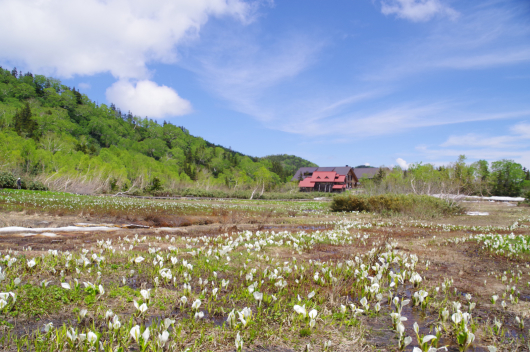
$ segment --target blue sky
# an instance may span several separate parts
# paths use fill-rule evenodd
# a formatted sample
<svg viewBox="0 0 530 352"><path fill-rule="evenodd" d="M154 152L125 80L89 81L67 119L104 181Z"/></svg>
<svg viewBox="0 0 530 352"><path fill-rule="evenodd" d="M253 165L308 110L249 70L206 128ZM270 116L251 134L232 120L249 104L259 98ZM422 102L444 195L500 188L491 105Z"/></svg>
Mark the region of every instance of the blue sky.
<svg viewBox="0 0 530 352"><path fill-rule="evenodd" d="M154 1L128 0L60 0L44 2L36 0L0 0L0 12L13 14L0 24L0 65L58 77L65 84L75 86L99 103L114 103L123 110L184 126L193 134L249 155L260 156L283 153L299 155L320 165L406 165L413 162L447 164L464 153L470 161L512 159L530 168L530 2L526 0L511 1L429 0L288 0L280 1L206 0Z"/></svg>

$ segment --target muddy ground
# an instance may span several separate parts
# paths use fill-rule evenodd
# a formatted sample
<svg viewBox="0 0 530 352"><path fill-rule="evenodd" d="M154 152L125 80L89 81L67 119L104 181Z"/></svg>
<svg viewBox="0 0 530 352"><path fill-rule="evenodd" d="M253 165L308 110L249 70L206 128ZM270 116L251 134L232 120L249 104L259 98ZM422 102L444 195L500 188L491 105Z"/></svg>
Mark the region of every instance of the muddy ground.
<svg viewBox="0 0 530 352"><path fill-rule="evenodd" d="M396 218L383 218L365 214L351 216L351 220L395 222L395 224L359 230L371 236L365 245L344 246L317 245L309 253L295 254L290 251L278 250L279 259L289 260L293 258L319 260L323 261L350 257L352 253L364 253L373 247L373 242L397 241L397 250L418 255L424 279L429 288L440 287L446 278L452 278L454 282L451 290L456 290L455 295L465 302L464 295L470 293L478 305L472 313L481 324L472 351L486 351L489 344L506 344L506 350L527 351L521 341L529 340L528 331L520 331L515 324L515 316L523 317L526 326L530 326L530 289L527 284L517 286L520 291L520 303L503 309L498 302L493 306L489 301L493 294L502 294L507 285L493 277L492 273L498 275L510 270L522 270L522 283L530 282L528 256L516 259L485 252L477 242L447 243L448 239L460 238L479 233L468 229L448 231L417 227L418 221ZM83 248L94 248L97 240L130 237L135 235L153 237L169 235L174 236L214 236L225 233L236 233L242 231L321 231L332 228L332 225L322 225L323 221L343 220L345 218L331 215L310 218L296 217L251 217L245 221L241 218L231 219L227 216L189 216L186 223L177 224L170 219L124 219L84 216L53 216L45 214L0 213L0 221L5 226L19 226L37 228L61 227L80 223L122 225L132 223L150 227L129 229L114 227L112 231L95 233L83 231L57 233L53 236L37 234L0 234L0 251L5 254L9 250L19 251L30 249L27 255L38 255L49 250L74 251ZM427 224L447 224L469 226L511 226L516 220L530 216L530 208L524 208L505 203L474 202L465 204L469 211L490 212L488 216L461 216L419 222ZM362 317L364 343L358 345L367 350L395 350L395 332L391 330L390 311L386 311L375 319ZM53 322L56 327L64 322L76 320L73 311L62 311L57 313L39 315L38 320L21 318L11 321L18 335L38 328L44 320ZM435 313L421 314L409 307L405 308L403 314L409 318L405 323L407 330L412 331L412 325L415 321L420 323L422 333L429 333L429 326L438 318ZM485 326L491 326L494 317L503 317L506 329L505 336L497 337L485 330ZM517 228L512 230L502 229L494 231L500 234L530 235L528 228ZM295 351L289 348L254 346L253 351ZM409 284L396 293L404 298L410 298L412 289ZM446 340L450 352L459 350L453 342ZM137 249L147 251L148 243L137 244ZM135 278L136 282L130 284L137 287L141 285L142 278Z"/></svg>

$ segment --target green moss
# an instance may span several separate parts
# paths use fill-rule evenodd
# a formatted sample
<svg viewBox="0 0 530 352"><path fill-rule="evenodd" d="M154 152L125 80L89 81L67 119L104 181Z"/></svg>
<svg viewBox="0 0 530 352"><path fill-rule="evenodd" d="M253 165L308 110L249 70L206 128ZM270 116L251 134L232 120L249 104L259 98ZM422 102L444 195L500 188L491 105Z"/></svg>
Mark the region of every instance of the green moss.
<svg viewBox="0 0 530 352"><path fill-rule="evenodd" d="M139 292L136 291L128 286L115 286L109 290L108 296L111 298L115 298L120 297L124 298L127 302L132 302L135 298L139 298L140 296Z"/></svg>
<svg viewBox="0 0 530 352"><path fill-rule="evenodd" d="M57 286L49 286L44 288L28 284L20 286L16 291L17 295L17 302L10 314L17 317L20 314L24 314L30 317L42 315L57 312L65 305L74 304L83 300L85 294L83 291L67 290Z"/></svg>

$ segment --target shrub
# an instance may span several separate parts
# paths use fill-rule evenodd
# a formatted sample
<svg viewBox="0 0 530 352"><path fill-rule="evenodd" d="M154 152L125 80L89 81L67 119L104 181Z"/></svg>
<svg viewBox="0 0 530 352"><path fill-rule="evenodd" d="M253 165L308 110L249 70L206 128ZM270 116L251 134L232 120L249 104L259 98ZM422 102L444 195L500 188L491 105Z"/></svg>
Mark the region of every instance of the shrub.
<svg viewBox="0 0 530 352"><path fill-rule="evenodd" d="M366 195L360 195L344 194L334 197L331 206L331 211L364 211L385 214L402 214L417 218L432 218L442 216L459 214L463 213L463 208L457 204L451 204L444 200L426 195L404 194L385 194L372 196Z"/></svg>
<svg viewBox="0 0 530 352"><path fill-rule="evenodd" d="M42 183L43 182L35 181L31 181L27 183L26 184L26 189L32 190L43 191L49 191L49 188Z"/></svg>
<svg viewBox="0 0 530 352"><path fill-rule="evenodd" d="M14 188L16 184L16 178L9 172L1 172L0 175L0 188Z"/></svg>
<svg viewBox="0 0 530 352"><path fill-rule="evenodd" d="M151 184L149 188L149 191L154 192L162 190L162 184L161 180L157 177L154 177L152 180Z"/></svg>
<svg viewBox="0 0 530 352"><path fill-rule="evenodd" d="M0 172L0 188L16 188L16 184L17 178L9 172ZM37 181L30 181L23 178L21 180L21 188L29 190L47 191L50 189L41 182Z"/></svg>

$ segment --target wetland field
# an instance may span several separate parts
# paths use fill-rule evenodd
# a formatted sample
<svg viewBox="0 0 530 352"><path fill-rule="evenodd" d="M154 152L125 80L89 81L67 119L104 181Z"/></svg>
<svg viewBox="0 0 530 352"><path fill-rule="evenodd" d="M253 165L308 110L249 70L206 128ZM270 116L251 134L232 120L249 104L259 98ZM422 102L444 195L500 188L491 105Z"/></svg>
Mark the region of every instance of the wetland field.
<svg viewBox="0 0 530 352"><path fill-rule="evenodd" d="M466 211L484 215L458 215L427 219L415 219L395 214L348 213L330 212L330 201L287 201L192 199L167 200L85 196L62 193L0 190L0 351L247 351L274 352L307 351L530 351L530 208L507 202L463 201Z"/></svg>

